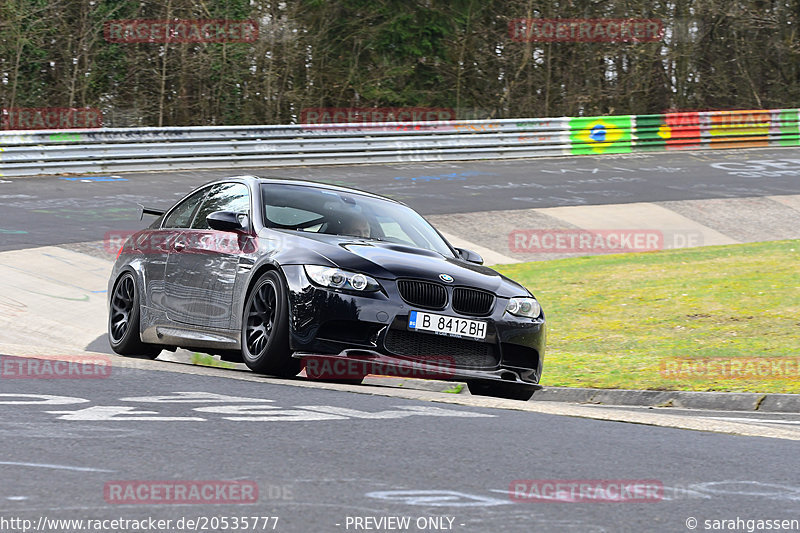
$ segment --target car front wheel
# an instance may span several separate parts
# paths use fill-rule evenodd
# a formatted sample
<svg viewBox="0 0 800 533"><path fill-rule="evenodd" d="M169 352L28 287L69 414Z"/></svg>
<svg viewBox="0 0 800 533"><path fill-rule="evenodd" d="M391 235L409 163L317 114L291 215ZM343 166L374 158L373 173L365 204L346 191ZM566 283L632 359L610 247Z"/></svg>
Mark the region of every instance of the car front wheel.
<svg viewBox="0 0 800 533"><path fill-rule="evenodd" d="M268 271L261 276L252 288L245 303L242 324L242 357L246 365L255 372L284 377L295 376L300 370L299 360L291 358L288 339L288 307L286 290L280 275L275 271Z"/></svg>

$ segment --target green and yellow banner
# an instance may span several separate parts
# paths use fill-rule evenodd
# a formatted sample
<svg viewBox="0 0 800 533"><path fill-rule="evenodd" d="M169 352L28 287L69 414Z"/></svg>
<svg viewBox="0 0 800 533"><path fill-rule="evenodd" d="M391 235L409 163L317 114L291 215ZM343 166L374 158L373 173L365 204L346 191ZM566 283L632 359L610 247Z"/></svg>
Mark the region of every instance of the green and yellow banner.
<svg viewBox="0 0 800 533"><path fill-rule="evenodd" d="M622 116L608 116L572 118L569 123L570 129L571 153L575 155L590 154L632 153L632 133L633 123L631 114Z"/></svg>

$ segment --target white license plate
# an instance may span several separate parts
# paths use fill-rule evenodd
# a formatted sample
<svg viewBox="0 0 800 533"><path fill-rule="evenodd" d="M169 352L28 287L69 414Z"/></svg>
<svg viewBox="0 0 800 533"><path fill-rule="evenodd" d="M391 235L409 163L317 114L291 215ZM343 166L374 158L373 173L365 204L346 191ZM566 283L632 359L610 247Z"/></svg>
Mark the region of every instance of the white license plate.
<svg viewBox="0 0 800 533"><path fill-rule="evenodd" d="M483 321L472 320L416 311L411 311L409 318L409 328L417 331L422 330L452 336L463 337L482 340L485 339L487 330L487 323Z"/></svg>

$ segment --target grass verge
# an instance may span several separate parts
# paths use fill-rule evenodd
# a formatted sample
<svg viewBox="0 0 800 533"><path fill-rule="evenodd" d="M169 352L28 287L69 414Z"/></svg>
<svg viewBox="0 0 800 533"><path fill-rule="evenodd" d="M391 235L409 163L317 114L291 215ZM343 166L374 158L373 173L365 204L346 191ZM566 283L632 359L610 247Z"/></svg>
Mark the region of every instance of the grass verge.
<svg viewBox="0 0 800 533"><path fill-rule="evenodd" d="M228 369L235 368L235 364L218 359L211 355L197 352L192 354L191 363L195 365L202 366L222 368Z"/></svg>
<svg viewBox="0 0 800 533"><path fill-rule="evenodd" d="M585 257L501 266L495 269L527 286L537 297L545 310L548 323L548 340L542 385L558 386L674 390L800 393L800 239L631 254Z"/></svg>

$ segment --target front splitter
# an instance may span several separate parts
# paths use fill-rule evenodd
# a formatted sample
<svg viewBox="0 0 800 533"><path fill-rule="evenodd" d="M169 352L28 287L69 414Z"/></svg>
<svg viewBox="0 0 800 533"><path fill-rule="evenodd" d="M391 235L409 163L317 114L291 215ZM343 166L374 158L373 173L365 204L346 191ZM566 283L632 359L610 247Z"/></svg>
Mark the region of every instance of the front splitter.
<svg viewBox="0 0 800 533"><path fill-rule="evenodd" d="M515 384L538 390L542 388L538 383L525 379L517 370L510 368L500 368L488 370L459 368L454 362L454 358L445 356L433 357L428 360L410 359L383 354L371 350L355 349L348 349L336 354L318 354L306 352L295 352L292 357L300 359L309 379L326 380L358 380L367 375L378 375L405 378L451 381L479 380Z"/></svg>

